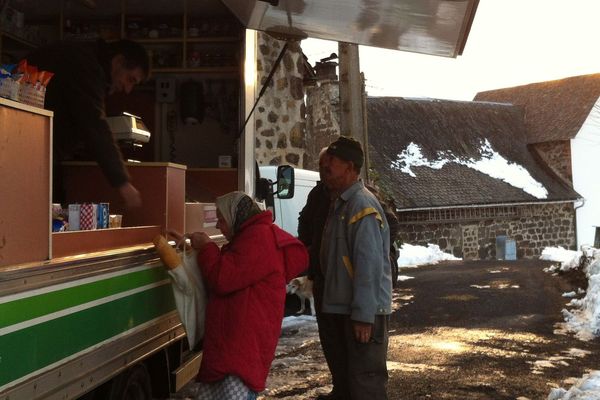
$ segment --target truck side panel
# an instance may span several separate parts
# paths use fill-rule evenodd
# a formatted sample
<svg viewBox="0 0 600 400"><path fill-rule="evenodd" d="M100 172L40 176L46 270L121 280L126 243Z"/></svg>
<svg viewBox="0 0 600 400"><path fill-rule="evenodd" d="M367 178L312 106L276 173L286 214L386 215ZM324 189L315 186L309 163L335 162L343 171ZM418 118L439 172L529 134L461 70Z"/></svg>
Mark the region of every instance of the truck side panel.
<svg viewBox="0 0 600 400"><path fill-rule="evenodd" d="M184 332L176 312L169 278L162 265L155 260L135 265L121 266L107 266L107 272L59 283L52 282L52 272L48 272L48 285L0 297L0 396L9 395L11 400L16 399L53 398L53 394L60 398L67 393L70 398L81 394L115 375L119 367L124 368L172 341L183 337ZM77 388L69 388L77 380ZM85 379L85 384L78 382L79 378ZM80 270L83 275L86 269L84 265Z"/></svg>

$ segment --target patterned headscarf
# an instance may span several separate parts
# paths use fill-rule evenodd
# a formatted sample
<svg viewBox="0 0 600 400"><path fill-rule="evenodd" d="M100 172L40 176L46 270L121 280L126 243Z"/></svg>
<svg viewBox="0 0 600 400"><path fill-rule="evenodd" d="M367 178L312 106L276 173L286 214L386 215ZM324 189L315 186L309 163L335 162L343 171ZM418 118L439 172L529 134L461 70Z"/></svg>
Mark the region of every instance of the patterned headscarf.
<svg viewBox="0 0 600 400"><path fill-rule="evenodd" d="M232 236L236 234L243 223L253 216L259 214L261 211L257 204L247 195L243 192L239 191L234 191L219 197L216 200L216 206L230 228Z"/></svg>

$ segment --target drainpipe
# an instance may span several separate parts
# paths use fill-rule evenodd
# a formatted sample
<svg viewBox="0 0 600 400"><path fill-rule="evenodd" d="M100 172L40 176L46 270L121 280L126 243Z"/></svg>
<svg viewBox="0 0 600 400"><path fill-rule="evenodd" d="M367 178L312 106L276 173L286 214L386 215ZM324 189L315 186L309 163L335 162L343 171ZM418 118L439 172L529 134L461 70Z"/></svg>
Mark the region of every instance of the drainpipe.
<svg viewBox="0 0 600 400"><path fill-rule="evenodd" d="M577 229L577 210L585 205L585 199L583 198L579 199L576 201L581 201L581 204L577 206L574 207L575 216L574 221L574 229L576 244L576 249L577 247L578 240ZM596 230L598 230L598 227L596 227ZM594 247L595 245L597 243L594 243Z"/></svg>

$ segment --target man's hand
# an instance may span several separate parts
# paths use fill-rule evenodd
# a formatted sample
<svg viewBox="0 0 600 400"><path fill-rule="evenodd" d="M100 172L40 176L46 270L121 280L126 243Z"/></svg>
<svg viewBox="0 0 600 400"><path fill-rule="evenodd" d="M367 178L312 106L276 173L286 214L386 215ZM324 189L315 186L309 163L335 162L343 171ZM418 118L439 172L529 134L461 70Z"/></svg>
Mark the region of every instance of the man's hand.
<svg viewBox="0 0 600 400"><path fill-rule="evenodd" d="M126 208L130 209L139 207L142 205L142 201L141 196L139 192L130 182L126 182L125 184L121 185L118 189L121 196L125 202Z"/></svg>
<svg viewBox="0 0 600 400"><path fill-rule="evenodd" d="M360 343L368 343L371 337L372 329L372 324L363 322L356 321L352 321L352 324L355 340Z"/></svg>

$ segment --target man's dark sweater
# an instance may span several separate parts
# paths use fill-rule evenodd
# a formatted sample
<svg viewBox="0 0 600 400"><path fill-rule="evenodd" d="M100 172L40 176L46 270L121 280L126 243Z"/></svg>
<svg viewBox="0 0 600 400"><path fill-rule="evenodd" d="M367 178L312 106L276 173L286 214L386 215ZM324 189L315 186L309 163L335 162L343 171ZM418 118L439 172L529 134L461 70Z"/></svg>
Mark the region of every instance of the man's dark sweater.
<svg viewBox="0 0 600 400"><path fill-rule="evenodd" d="M308 247L310 260L308 272L309 278L313 279L317 274L321 276L320 261L320 253L322 236L328 214L330 202L330 196L328 191L322 182L318 182L316 186L310 191L307 199L307 203L300 213L298 227L298 238Z"/></svg>
<svg viewBox="0 0 600 400"><path fill-rule="evenodd" d="M105 101L110 83L110 57L106 51L106 44L102 41L92 44L61 43L40 48L27 56L28 64L55 73L47 87L45 102L45 107L54 111L54 159L56 163L66 160L83 159L97 161L106 178L113 187L118 187L130 180L123 163L121 154L108 125L105 114ZM61 196L55 193L55 198Z"/></svg>

